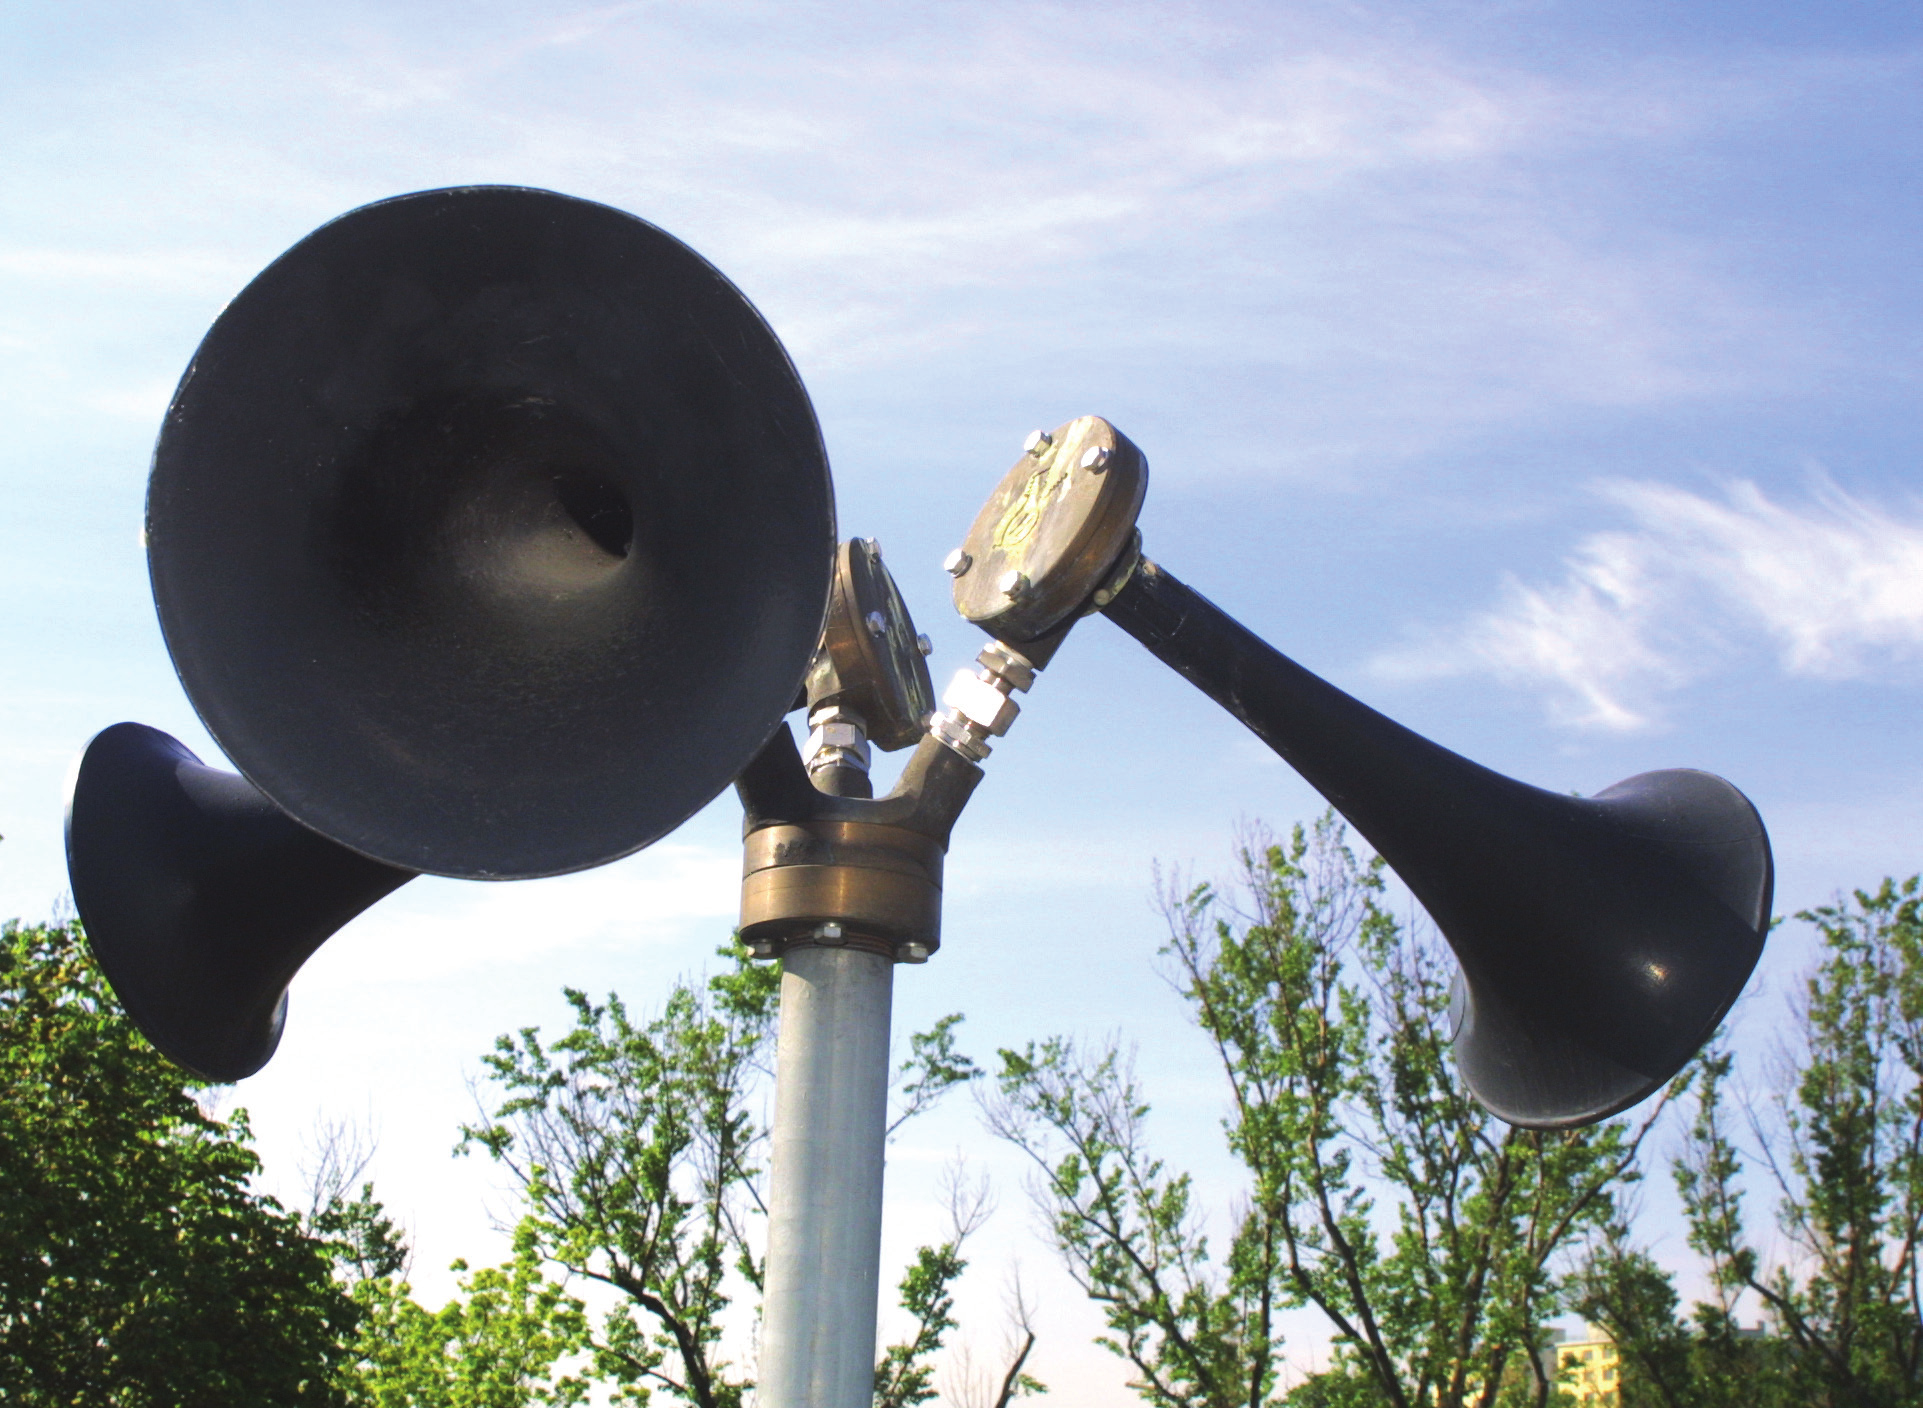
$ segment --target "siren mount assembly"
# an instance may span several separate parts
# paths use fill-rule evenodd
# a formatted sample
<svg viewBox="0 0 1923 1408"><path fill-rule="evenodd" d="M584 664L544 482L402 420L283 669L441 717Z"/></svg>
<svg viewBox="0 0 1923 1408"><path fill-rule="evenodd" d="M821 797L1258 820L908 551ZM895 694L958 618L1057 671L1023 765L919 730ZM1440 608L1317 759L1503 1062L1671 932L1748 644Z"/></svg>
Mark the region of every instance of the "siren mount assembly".
<svg viewBox="0 0 1923 1408"><path fill-rule="evenodd" d="M1459 959L1453 1047L1464 1082L1501 1119L1547 1129L1587 1124L1630 1106L1669 1080L1712 1034L1754 969L1769 923L1773 863L1761 818L1733 785L1699 771L1645 772L1587 799L1553 794L1495 774L1396 724L1287 659L1141 552L1147 460L1119 430L1093 415L1032 435L947 563L956 609L992 640L936 701L909 611L873 540L838 541L829 471L807 392L771 329L721 273L659 228L602 205L530 188L472 187L407 195L352 211L294 245L218 317L181 380L156 445L146 519L152 585L164 636L188 697L239 776L206 766L175 739L135 723L108 727L86 748L69 801L66 838L75 903L101 966L134 1021L169 1058L210 1081L245 1078L274 1054L295 973L330 934L418 873L506 881L600 866L661 839L733 781L745 810L740 938L753 955L783 962L760 1389L768 1408L866 1408L872 1383L892 975L940 948L942 875L952 830L1027 691L1081 616L1103 613L1271 746L1355 826L1423 903ZM893 791L873 797L871 749L913 749ZM805 707L809 736L800 749L783 716Z"/></svg>

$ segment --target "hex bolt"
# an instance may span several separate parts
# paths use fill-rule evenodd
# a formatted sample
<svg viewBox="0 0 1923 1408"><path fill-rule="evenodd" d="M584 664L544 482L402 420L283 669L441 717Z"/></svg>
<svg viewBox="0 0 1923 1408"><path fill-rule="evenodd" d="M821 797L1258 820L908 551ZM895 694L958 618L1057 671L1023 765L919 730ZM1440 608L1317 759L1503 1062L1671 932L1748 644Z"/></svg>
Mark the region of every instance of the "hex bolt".
<svg viewBox="0 0 1923 1408"><path fill-rule="evenodd" d="M880 561L882 557L882 549L877 539L871 537L865 540L867 550L875 560Z"/></svg>
<svg viewBox="0 0 1923 1408"><path fill-rule="evenodd" d="M1029 579L1019 571L1011 568L1002 575L997 584L1002 594L1012 599L1017 598L1025 592L1029 585Z"/></svg>
<svg viewBox="0 0 1923 1408"><path fill-rule="evenodd" d="M932 655L933 644L931 639L926 633L916 635L916 648L922 656L926 657Z"/></svg>
<svg viewBox="0 0 1923 1408"><path fill-rule="evenodd" d="M972 556L961 548L956 548L947 555L943 562L944 569L953 577L960 577L969 571L973 562Z"/></svg>
<svg viewBox="0 0 1923 1408"><path fill-rule="evenodd" d="M915 964L928 962L931 952L930 948L924 943L910 941L900 945L897 950L898 961Z"/></svg>
<svg viewBox="0 0 1923 1408"><path fill-rule="evenodd" d="M819 940L831 943L842 939L844 933L842 925L834 922L822 923L815 930L813 936Z"/></svg>
<svg viewBox="0 0 1923 1408"><path fill-rule="evenodd" d="M872 635L879 636L885 635L887 630L887 622L881 611L870 611L865 618L865 624Z"/></svg>
<svg viewBox="0 0 1923 1408"><path fill-rule="evenodd" d="M1096 474L1104 470L1111 456L1110 450L1106 447L1091 445L1084 452L1080 460L1081 468Z"/></svg>
<svg viewBox="0 0 1923 1408"><path fill-rule="evenodd" d="M1042 454L1052 443L1052 436L1046 431L1037 429L1030 432L1023 444L1024 451L1032 457L1040 458Z"/></svg>

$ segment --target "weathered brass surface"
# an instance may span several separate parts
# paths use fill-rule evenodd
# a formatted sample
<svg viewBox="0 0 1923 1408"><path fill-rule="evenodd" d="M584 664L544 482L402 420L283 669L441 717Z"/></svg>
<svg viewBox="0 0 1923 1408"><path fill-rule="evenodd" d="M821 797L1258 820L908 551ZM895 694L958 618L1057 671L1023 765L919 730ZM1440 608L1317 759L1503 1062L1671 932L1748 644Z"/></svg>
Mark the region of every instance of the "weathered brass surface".
<svg viewBox="0 0 1923 1408"><path fill-rule="evenodd" d="M843 928L842 942L867 941L891 954L898 945L919 942L932 950L939 942L943 845L938 841L899 826L815 819L806 823L768 826L748 834L744 847L741 936L751 946L770 940L786 942L831 922Z"/></svg>
<svg viewBox="0 0 1923 1408"><path fill-rule="evenodd" d="M990 496L961 547L968 564L952 581L957 612L998 639L1019 643L1041 636L1083 612L1129 547L1148 483L1146 459L1130 441L1101 417L1086 416L1067 423L1045 438L1038 436Z"/></svg>
<svg viewBox="0 0 1923 1408"><path fill-rule="evenodd" d="M855 539L842 543L837 553L835 579L821 646L810 669L805 687L811 709L832 702L860 717L872 744L889 752L914 745L922 736L925 720L935 707L934 690L911 617L873 539Z"/></svg>

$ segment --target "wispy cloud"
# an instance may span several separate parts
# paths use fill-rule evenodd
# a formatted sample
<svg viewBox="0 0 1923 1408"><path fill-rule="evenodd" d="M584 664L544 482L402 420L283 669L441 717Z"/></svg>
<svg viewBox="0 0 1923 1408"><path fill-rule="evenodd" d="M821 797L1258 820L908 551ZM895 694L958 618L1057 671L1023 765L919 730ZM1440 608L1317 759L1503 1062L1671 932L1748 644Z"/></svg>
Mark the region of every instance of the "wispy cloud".
<svg viewBox="0 0 1923 1408"><path fill-rule="evenodd" d="M12 400L67 415L98 373L80 366L92 328L164 329L169 354L271 255L322 219L376 195L468 180L528 181L602 199L662 223L716 260L769 315L818 394L857 393L902 370L930 385L968 384L986 405L1035 385L1035 369L1199 428L1232 416L1262 452L1236 471L1330 483L1385 474L1438 445L1575 408L1638 409L1802 385L1854 356L1816 310L1743 277L1727 256L1728 222L1691 227L1624 216L1617 176L1672 148L1751 130L1818 92L1901 86L1901 55L1700 55L1577 73L1490 58L1349 6L1107 5L947 7L652 3L541 13L482 3L457 26L430 12L359 6L324 24L301 12L257 25L160 30L117 68L45 75L0 95L0 114L41 135L0 165L0 190L13 214L0 266L15 312L58 345L11 362Z"/></svg>
<svg viewBox="0 0 1923 1408"><path fill-rule="evenodd" d="M1633 527L1591 534L1567 556L1561 579L1541 584L1505 577L1499 603L1436 640L1379 656L1373 666L1382 676L1410 679L1484 673L1546 694L1554 717L1571 725L1621 731L1645 727L1658 719L1662 695L1755 642L1766 642L1788 675L1836 679L1861 677L1923 656L1923 506L1880 507L1820 477L1802 503L1779 502L1748 481L1733 481L1716 498L1652 481L1610 481L1597 486L1600 497L1628 515Z"/></svg>

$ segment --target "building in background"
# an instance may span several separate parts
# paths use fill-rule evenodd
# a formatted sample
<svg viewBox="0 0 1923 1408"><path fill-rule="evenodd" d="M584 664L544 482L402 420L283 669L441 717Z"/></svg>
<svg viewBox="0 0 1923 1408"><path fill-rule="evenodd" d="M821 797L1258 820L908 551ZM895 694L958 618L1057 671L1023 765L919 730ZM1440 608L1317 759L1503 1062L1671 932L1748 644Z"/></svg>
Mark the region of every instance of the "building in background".
<svg viewBox="0 0 1923 1408"><path fill-rule="evenodd" d="M1585 1327L1584 1338L1564 1339L1560 1330L1552 1332L1558 1338L1548 1347L1555 1354L1555 1365L1562 1389L1584 1408L1611 1408L1619 1402L1619 1360L1616 1346L1607 1334L1594 1327Z"/></svg>

